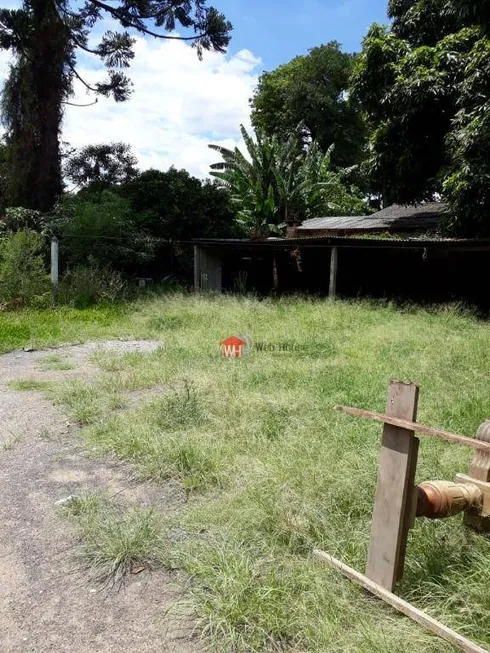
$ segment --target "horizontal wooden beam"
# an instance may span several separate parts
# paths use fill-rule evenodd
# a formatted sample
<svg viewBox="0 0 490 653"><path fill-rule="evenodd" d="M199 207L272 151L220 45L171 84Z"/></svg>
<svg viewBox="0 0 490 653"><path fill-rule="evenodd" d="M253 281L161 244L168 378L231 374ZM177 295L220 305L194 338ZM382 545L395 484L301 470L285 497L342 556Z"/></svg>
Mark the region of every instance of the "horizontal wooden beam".
<svg viewBox="0 0 490 653"><path fill-rule="evenodd" d="M489 653L488 651L449 628L409 603L392 593L362 574L326 553L315 549L313 553L318 559L341 572L344 576L357 583L370 592L387 603L392 607L418 623L438 636L466 653Z"/></svg>
<svg viewBox="0 0 490 653"><path fill-rule="evenodd" d="M490 453L490 443L460 435L455 434L439 429L427 426L407 420L389 416L382 414L362 409L337 405L333 409L353 416L374 420L383 423L413 431L432 437L436 437L451 442L470 447L477 450L485 451Z"/></svg>

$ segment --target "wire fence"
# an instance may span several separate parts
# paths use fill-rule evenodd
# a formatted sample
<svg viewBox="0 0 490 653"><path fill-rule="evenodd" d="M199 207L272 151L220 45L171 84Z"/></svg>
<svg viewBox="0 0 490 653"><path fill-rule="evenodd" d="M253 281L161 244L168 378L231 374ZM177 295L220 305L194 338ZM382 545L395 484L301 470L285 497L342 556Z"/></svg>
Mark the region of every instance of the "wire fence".
<svg viewBox="0 0 490 653"><path fill-rule="evenodd" d="M112 265L127 277L143 281L142 285L153 282L157 283L170 280L186 285L193 284L194 248L194 240L167 240L159 239L152 255L139 258L128 259L121 263L120 268L116 265ZM66 246L72 239L80 241L98 243L127 243L127 237L87 235L71 235L66 239L53 238L51 242L50 262L52 283L56 285L59 279L73 264ZM106 262L102 261L102 266Z"/></svg>

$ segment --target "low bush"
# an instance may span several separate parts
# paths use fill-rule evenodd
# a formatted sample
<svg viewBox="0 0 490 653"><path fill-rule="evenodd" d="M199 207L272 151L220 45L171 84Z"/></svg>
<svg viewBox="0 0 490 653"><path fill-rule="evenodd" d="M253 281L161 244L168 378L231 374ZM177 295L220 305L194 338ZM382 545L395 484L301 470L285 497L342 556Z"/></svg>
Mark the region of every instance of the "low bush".
<svg viewBox="0 0 490 653"><path fill-rule="evenodd" d="M59 237L62 258L69 267L85 266L89 256L101 266L108 265L128 276L135 275L154 259L157 240L134 224L128 201L109 191L103 191L98 198L81 196L73 198L66 198L60 207L56 218L50 225L52 229Z"/></svg>
<svg viewBox="0 0 490 653"><path fill-rule="evenodd" d="M99 303L111 303L123 298L126 290L126 284L120 273L112 269L108 266L102 267L93 259L89 259L88 264L78 266L66 272L60 284L59 295L59 302L71 305L76 308L84 308Z"/></svg>
<svg viewBox="0 0 490 653"><path fill-rule="evenodd" d="M46 248L44 238L40 235L27 230L22 230L7 235L0 240L0 301L8 306L22 306L30 304L42 305L49 301L49 278L47 274L44 253Z"/></svg>

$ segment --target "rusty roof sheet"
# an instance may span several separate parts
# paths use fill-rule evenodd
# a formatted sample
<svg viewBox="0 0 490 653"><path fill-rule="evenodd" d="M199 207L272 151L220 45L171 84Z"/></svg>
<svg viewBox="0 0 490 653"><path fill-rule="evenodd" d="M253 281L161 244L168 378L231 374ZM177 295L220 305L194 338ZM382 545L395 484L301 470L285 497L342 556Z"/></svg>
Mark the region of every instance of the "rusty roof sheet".
<svg viewBox="0 0 490 653"><path fill-rule="evenodd" d="M418 231L429 231L436 228L439 220L446 207L443 203L434 202L413 206L393 205L370 216L355 216L316 218L306 221L296 229L297 234L301 234L311 231L360 232L371 232L376 231L395 232Z"/></svg>

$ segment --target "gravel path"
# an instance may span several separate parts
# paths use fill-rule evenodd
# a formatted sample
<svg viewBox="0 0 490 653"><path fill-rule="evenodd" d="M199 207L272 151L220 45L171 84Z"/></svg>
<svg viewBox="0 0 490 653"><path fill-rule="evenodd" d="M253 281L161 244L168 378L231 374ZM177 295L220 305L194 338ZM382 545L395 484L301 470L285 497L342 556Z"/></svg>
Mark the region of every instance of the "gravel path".
<svg viewBox="0 0 490 653"><path fill-rule="evenodd" d="M27 378L38 380L90 375L98 372L86 357L98 348L120 351L154 351L161 343L144 341L116 341L58 348L50 351L14 352L0 357L0 653L120 653L149 653L167 651L178 653L195 653L203 648L192 639L190 621L165 618L166 611L182 597L180 589L165 572L143 573L131 578L123 590L118 591L95 586L80 571L75 553L79 544L76 534L67 520L61 517L55 504L59 500L82 491L98 490L121 495L130 503L143 506L155 506L162 510L176 505L183 499L178 489L138 482L126 466L116 463L90 460L85 454L83 444L65 415L35 391L15 391L8 388L8 381ZM41 371L39 361L50 353L64 357L75 366L72 371Z"/></svg>

